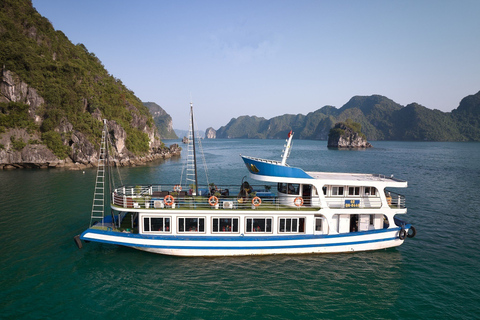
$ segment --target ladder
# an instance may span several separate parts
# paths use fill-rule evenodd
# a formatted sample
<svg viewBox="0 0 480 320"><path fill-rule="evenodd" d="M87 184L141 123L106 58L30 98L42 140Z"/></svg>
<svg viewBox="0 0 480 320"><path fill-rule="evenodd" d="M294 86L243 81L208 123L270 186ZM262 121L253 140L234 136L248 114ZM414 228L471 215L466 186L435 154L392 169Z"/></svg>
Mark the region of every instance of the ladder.
<svg viewBox="0 0 480 320"><path fill-rule="evenodd" d="M104 120L104 130L102 130L102 136L99 155L97 171L96 180L93 198L92 209L91 213L90 228L96 223L101 222L103 227L105 207L105 165L107 153L106 151L107 143L106 138L107 132L107 127L106 120Z"/></svg>
<svg viewBox="0 0 480 320"><path fill-rule="evenodd" d="M195 143L194 138L195 140L194 134L193 121L190 121L188 137L187 154L186 177L186 183L188 188L191 184L194 186L190 189L196 190L197 179L196 178L196 163L194 145Z"/></svg>

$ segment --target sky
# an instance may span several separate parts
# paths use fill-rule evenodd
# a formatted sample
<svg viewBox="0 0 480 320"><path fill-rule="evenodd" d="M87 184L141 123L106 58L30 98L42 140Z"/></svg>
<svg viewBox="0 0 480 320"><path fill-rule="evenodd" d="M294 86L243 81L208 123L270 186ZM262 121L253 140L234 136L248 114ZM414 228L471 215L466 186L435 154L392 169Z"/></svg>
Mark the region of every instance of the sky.
<svg viewBox="0 0 480 320"><path fill-rule="evenodd" d="M246 115L270 118L285 114L307 114L328 105L340 108L354 96L383 95L404 106L415 102L428 108L449 112L457 107L463 97L480 92L480 1L456 0L353 1L293 0L218 1L116 0L32 0L33 5L41 15L49 19L56 30L60 30L75 44L82 43L99 58L110 74L119 79L144 102L156 102L172 116L174 129L188 129L189 104L193 102L197 129L224 127L232 118Z"/></svg>

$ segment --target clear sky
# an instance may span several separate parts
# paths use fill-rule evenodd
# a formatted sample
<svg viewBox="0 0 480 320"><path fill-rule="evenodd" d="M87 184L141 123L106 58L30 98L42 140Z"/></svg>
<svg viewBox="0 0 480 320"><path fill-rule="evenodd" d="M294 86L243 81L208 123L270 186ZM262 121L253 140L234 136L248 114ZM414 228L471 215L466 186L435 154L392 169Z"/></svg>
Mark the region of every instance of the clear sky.
<svg viewBox="0 0 480 320"><path fill-rule="evenodd" d="M254 115L269 118L287 113L294 114L312 112L326 105L341 107L353 96L381 94L402 105L416 102L428 108L449 111L456 108L463 97L480 92L480 0L353 1L267 0L244 1L88 0L33 0L33 6L75 44L82 43L100 59L110 74L118 78L143 101L156 102L172 116L174 128L188 129L189 102L193 100L197 127L203 130L210 126L217 129L235 116Z"/></svg>

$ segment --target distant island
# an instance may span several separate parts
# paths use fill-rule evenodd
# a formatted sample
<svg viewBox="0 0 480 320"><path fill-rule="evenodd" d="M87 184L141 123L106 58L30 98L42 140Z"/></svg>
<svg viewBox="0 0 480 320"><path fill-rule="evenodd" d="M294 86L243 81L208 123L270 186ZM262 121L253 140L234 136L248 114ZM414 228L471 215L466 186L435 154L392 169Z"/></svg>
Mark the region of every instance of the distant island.
<svg viewBox="0 0 480 320"><path fill-rule="evenodd" d="M189 130L181 129L174 129L174 130L176 134L179 138L186 137L188 137L189 133ZM202 130L195 130L195 138L203 138L205 134L206 133Z"/></svg>
<svg viewBox="0 0 480 320"><path fill-rule="evenodd" d="M327 140L330 129L338 122L344 122L348 119L360 124L363 132L368 140L441 141L480 141L480 92L462 99L458 107L451 112L445 112L429 109L416 103L403 106L382 95L360 96L354 96L343 106L339 109L332 106L327 106L305 115L299 114L295 115L287 114L268 119L254 116L243 116L231 119L229 123L216 130L216 138L231 139L237 138L256 139L279 139L285 137L291 128L294 132L297 139Z"/></svg>

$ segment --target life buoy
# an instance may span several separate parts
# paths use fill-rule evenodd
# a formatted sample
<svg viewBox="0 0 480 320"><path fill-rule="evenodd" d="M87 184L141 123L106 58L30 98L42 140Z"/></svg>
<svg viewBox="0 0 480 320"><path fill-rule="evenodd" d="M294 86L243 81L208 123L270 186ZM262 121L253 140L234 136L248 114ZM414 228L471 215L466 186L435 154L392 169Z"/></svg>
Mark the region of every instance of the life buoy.
<svg viewBox="0 0 480 320"><path fill-rule="evenodd" d="M182 189L181 185L175 185L174 187L174 191L177 192L181 191Z"/></svg>
<svg viewBox="0 0 480 320"><path fill-rule="evenodd" d="M399 238L400 240L404 240L407 234L406 230L402 227L400 231L399 232Z"/></svg>
<svg viewBox="0 0 480 320"><path fill-rule="evenodd" d="M252 204L256 207L258 207L261 203L262 201L260 197L257 196L252 199Z"/></svg>
<svg viewBox="0 0 480 320"><path fill-rule="evenodd" d="M301 197L297 197L294 199L294 203L297 207L301 207L302 206L304 202L303 203L303 198Z"/></svg>
<svg viewBox="0 0 480 320"><path fill-rule="evenodd" d="M174 200L175 201L173 196L171 195L166 195L164 198L164 202L166 206L171 206L174 204Z"/></svg>
<svg viewBox="0 0 480 320"><path fill-rule="evenodd" d="M212 196L208 199L208 203L212 206L216 206L218 203L218 198L216 196Z"/></svg>
<svg viewBox="0 0 480 320"><path fill-rule="evenodd" d="M415 237L416 233L416 229L412 226L409 228L409 232L407 234L407 237L411 238ZM410 232L411 230L412 232L411 234Z"/></svg>

